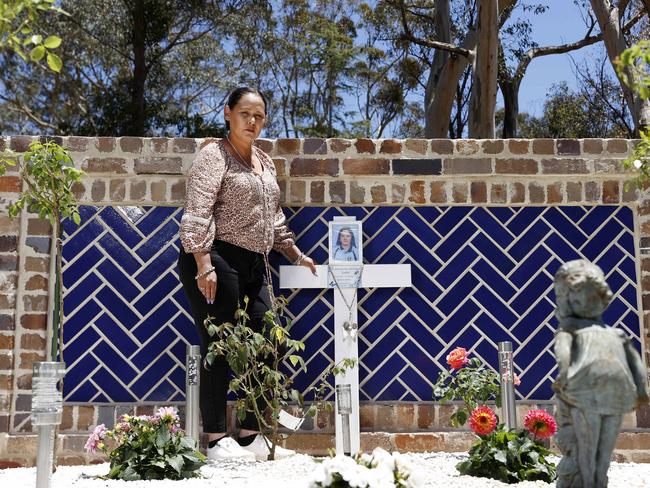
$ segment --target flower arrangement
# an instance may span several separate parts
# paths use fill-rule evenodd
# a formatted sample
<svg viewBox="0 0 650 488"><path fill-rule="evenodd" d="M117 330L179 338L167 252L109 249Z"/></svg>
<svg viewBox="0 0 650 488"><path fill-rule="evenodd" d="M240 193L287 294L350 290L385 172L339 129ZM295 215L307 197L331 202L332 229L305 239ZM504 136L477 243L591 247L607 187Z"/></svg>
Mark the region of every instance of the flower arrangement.
<svg viewBox="0 0 650 488"><path fill-rule="evenodd" d="M380 448L375 448L371 454L359 454L353 457L339 455L328 458L317 466L308 488L416 488L422 485L422 481L415 476L404 457L397 453L390 453Z"/></svg>
<svg viewBox="0 0 650 488"><path fill-rule="evenodd" d="M117 446L109 453L110 471L104 478L125 480L166 479L176 480L200 476L198 470L205 462L205 457L196 448L196 444L192 439L185 437L184 431L180 427L180 420L174 407L162 407L152 416L143 415L139 416L122 415L113 430L107 430L104 424L97 425L85 443L85 448L89 453L108 452L107 440L112 439Z"/></svg>
<svg viewBox="0 0 650 488"><path fill-rule="evenodd" d="M451 369L441 371L433 388L433 397L443 403L456 399L463 400L463 405L450 415L451 424L455 427L464 425L473 411L480 405L484 405L487 401L492 400L500 407L500 390L498 373L486 367L477 357L470 358L465 348L457 347L447 355L446 360Z"/></svg>

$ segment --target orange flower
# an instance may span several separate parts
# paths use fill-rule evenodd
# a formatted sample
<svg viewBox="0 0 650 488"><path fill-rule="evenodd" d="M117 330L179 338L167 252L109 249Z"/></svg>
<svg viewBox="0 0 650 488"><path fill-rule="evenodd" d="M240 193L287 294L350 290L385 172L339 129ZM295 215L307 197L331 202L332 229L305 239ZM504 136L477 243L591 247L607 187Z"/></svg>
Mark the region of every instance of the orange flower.
<svg viewBox="0 0 650 488"><path fill-rule="evenodd" d="M513 373L513 382L514 386L520 386L521 384L521 379L517 373Z"/></svg>
<svg viewBox="0 0 650 488"><path fill-rule="evenodd" d="M451 368L456 369L460 369L470 361L467 358L467 350L461 347L457 347L449 353L446 358L447 363Z"/></svg>
<svg viewBox="0 0 650 488"><path fill-rule="evenodd" d="M486 406L480 406L473 410L470 416L469 421L470 428L478 435L488 435L496 428L497 422L497 418L495 412L490 408Z"/></svg>
<svg viewBox="0 0 650 488"><path fill-rule="evenodd" d="M557 425L553 416L544 410L538 409L534 410L529 410L525 416L524 423L525 428L537 438L545 439L554 435L557 429Z"/></svg>

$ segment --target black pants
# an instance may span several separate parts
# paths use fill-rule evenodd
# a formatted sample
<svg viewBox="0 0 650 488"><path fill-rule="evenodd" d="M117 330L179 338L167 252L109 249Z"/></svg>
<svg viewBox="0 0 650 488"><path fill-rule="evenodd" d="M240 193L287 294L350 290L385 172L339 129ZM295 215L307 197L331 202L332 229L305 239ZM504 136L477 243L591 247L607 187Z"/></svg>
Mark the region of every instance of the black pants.
<svg viewBox="0 0 650 488"><path fill-rule="evenodd" d="M215 317L214 324L218 325L227 321L234 322L234 314L239 304L244 307L244 296L249 296L248 313L251 319L248 326L258 332L262 331L264 314L271 306L265 273L264 255L260 254L223 241L214 241L210 253L211 260L217 275L217 288L214 303L210 305L198 288L196 279L197 268L194 256L181 250L179 258L179 274L185 293L188 298L201 343L202 356L205 357L209 343L217 339L208 335L204 322L208 315ZM208 368L202 367L200 377L200 407L204 432L209 433L226 432L226 409L229 369L225 358L221 356L216 358ZM241 429L259 430L259 425L253 413L247 413L246 417L240 424Z"/></svg>

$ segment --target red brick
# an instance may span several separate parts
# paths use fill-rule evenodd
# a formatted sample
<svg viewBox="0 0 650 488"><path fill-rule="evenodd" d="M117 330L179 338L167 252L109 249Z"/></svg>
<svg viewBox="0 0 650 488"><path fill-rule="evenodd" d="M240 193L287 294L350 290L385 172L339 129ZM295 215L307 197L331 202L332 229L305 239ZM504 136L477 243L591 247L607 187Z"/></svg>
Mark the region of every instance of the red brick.
<svg viewBox="0 0 650 488"><path fill-rule="evenodd" d="M99 152L112 152L115 148L115 137L98 137L95 142L95 145Z"/></svg>
<svg viewBox="0 0 650 488"><path fill-rule="evenodd" d="M466 203L468 195L467 187L467 183L454 182L452 188L452 196L453 202L458 203Z"/></svg>
<svg viewBox="0 0 650 488"><path fill-rule="evenodd" d="M389 174L389 160L385 159L358 159L348 158L343 161L343 170L345 174L363 175L384 174Z"/></svg>
<svg viewBox="0 0 650 488"><path fill-rule="evenodd" d="M393 183L391 187L392 193L392 203L403 203L405 198L406 189L405 185L401 184L397 184Z"/></svg>
<svg viewBox="0 0 650 488"><path fill-rule="evenodd" d="M168 150L168 144L169 138L152 138L148 140L150 151L153 153L166 153Z"/></svg>
<svg viewBox="0 0 650 488"><path fill-rule="evenodd" d="M120 147L121 151L129 153L141 153L143 146L143 141L141 137L120 137L119 139Z"/></svg>
<svg viewBox="0 0 650 488"><path fill-rule="evenodd" d="M16 271L18 268L18 257L15 255L0 255L0 271Z"/></svg>
<svg viewBox="0 0 650 488"><path fill-rule="evenodd" d="M401 153L402 149L402 142L392 139L386 139L382 141L380 149L380 153L397 154Z"/></svg>
<svg viewBox="0 0 650 488"><path fill-rule="evenodd" d="M332 181L329 185L330 202L335 203L346 203L346 189L344 181Z"/></svg>
<svg viewBox="0 0 650 488"><path fill-rule="evenodd" d="M370 139L366 139L363 138L355 140L355 144L356 152L360 154L363 153L375 154L376 150L375 143Z"/></svg>
<svg viewBox="0 0 650 488"><path fill-rule="evenodd" d="M286 172L285 168L287 159L283 158L273 158L272 161L273 161L276 172L276 176L281 177L285 176Z"/></svg>
<svg viewBox="0 0 650 488"><path fill-rule="evenodd" d="M72 184L71 189L72 192L77 200L83 200L85 196L86 189L84 184L81 181L77 181Z"/></svg>
<svg viewBox="0 0 650 488"><path fill-rule="evenodd" d="M13 355L12 353L8 351L9 352L0 352L0 370L12 370L13 368Z"/></svg>
<svg viewBox="0 0 650 488"><path fill-rule="evenodd" d="M123 179L111 179L109 187L109 197L111 201L115 202L119 202L125 200L126 190L126 181Z"/></svg>
<svg viewBox="0 0 650 488"><path fill-rule="evenodd" d="M596 182L587 182L583 185L585 185L585 201L596 202L600 201L600 197L601 193L600 185Z"/></svg>
<svg viewBox="0 0 650 488"><path fill-rule="evenodd" d="M52 231L51 223L48 220L36 218L29 218L28 221L28 227L27 231L29 235L45 235L50 236Z"/></svg>
<svg viewBox="0 0 650 488"><path fill-rule="evenodd" d="M300 154L300 139L282 138L276 140L276 153L281 155L292 154Z"/></svg>
<svg viewBox="0 0 650 488"><path fill-rule="evenodd" d="M471 183L471 197L472 203L487 203L487 186L485 182L481 181L479 182L475 181Z"/></svg>
<svg viewBox="0 0 650 488"><path fill-rule="evenodd" d="M21 181L19 177L15 176L2 176L0 179L0 192L6 192L19 193L21 190Z"/></svg>
<svg viewBox="0 0 650 488"><path fill-rule="evenodd" d="M186 195L186 180L179 180L171 185L170 192L171 190L171 199L174 201L181 201L185 199Z"/></svg>
<svg viewBox="0 0 650 488"><path fill-rule="evenodd" d="M422 155L426 154L428 146L428 141L425 139L407 139L405 142L406 150L414 152Z"/></svg>
<svg viewBox="0 0 650 488"><path fill-rule="evenodd" d="M384 185L375 185L370 188L372 203L386 203L386 191Z"/></svg>
<svg viewBox="0 0 650 488"><path fill-rule="evenodd" d="M310 203L324 203L324 193L325 185L323 181L313 181L310 185Z"/></svg>
<svg viewBox="0 0 650 488"><path fill-rule="evenodd" d="M15 330L15 319L13 313L0 313L0 331L11 331Z"/></svg>
<svg viewBox="0 0 650 488"><path fill-rule="evenodd" d="M456 153L463 155L472 155L477 153L481 149L477 141L473 140L460 139L455 141L457 146L455 147Z"/></svg>
<svg viewBox="0 0 650 488"><path fill-rule="evenodd" d="M484 154L497 154L502 152L504 148L504 140L483 140L482 143L482 150Z"/></svg>
<svg viewBox="0 0 650 488"><path fill-rule="evenodd" d="M0 349L5 350L13 350L14 346L14 335L8 335L0 334Z"/></svg>
<svg viewBox="0 0 650 488"><path fill-rule="evenodd" d="M267 154L270 154L273 150L274 146L274 142L273 140L265 139L257 139L254 144L257 147Z"/></svg>
<svg viewBox="0 0 650 488"><path fill-rule="evenodd" d="M2 235L0 238L0 252L17 252L17 236L13 235Z"/></svg>
<svg viewBox="0 0 650 488"><path fill-rule="evenodd" d="M555 182L547 185L547 203L551 204L556 203L561 203L563 199L562 190L562 182Z"/></svg>
<svg viewBox="0 0 650 488"><path fill-rule="evenodd" d="M92 138L84 137L71 136L66 138L65 148L71 152L83 152L87 151L89 142Z"/></svg>
<svg viewBox="0 0 650 488"><path fill-rule="evenodd" d="M431 139L431 149L432 153L443 155L444 154L453 154L454 145L452 140L446 139Z"/></svg>
<svg viewBox="0 0 650 488"><path fill-rule="evenodd" d="M21 348L25 350L44 350L46 345L46 340L37 334L23 334L21 337Z"/></svg>
<svg viewBox="0 0 650 488"><path fill-rule="evenodd" d="M331 152L336 153L342 153L352 146L352 141L345 139L334 139L329 139L329 147Z"/></svg>
<svg viewBox="0 0 650 488"><path fill-rule="evenodd" d="M20 354L20 363L19 367L22 369L32 369L33 362L42 361L46 359L45 353L29 352L25 352Z"/></svg>
<svg viewBox="0 0 650 488"><path fill-rule="evenodd" d="M620 196L619 181L604 181L603 184L603 193L602 195L603 203L609 204L612 203L620 203Z"/></svg>
<svg viewBox="0 0 650 488"><path fill-rule="evenodd" d="M496 158L496 173L505 174L536 174L538 171L538 164L536 160L532 159L525 159L521 158L517 159L506 159Z"/></svg>
<svg viewBox="0 0 650 488"><path fill-rule="evenodd" d="M434 426L435 418L435 404L419 404L417 407L417 425L419 429L429 429Z"/></svg>
<svg viewBox="0 0 650 488"><path fill-rule="evenodd" d="M290 170L290 176L337 176L339 173L339 163L338 159L318 159L296 158L291 161Z"/></svg>
<svg viewBox="0 0 650 488"><path fill-rule="evenodd" d="M25 286L25 290L37 290L48 291L48 282L47 278L41 275L34 275L29 278Z"/></svg>
<svg viewBox="0 0 650 488"><path fill-rule="evenodd" d="M5 309L13 309L15 306L15 294L8 295L4 294L0 294L0 310Z"/></svg>
<svg viewBox="0 0 650 488"><path fill-rule="evenodd" d="M181 153L190 154L195 152L197 143L196 139L192 138L174 138L173 140L172 153Z"/></svg>
<svg viewBox="0 0 650 488"><path fill-rule="evenodd" d="M553 139L534 139L533 142L533 153L535 154L550 155L554 154L555 148L555 143Z"/></svg>
<svg viewBox="0 0 650 488"><path fill-rule="evenodd" d="M25 271L42 272L49 272L49 259L47 258L25 257Z"/></svg>
<svg viewBox="0 0 650 488"><path fill-rule="evenodd" d="M29 374L25 374L21 375L17 378L17 388L20 390L31 390L32 388L32 375L30 372Z"/></svg>
<svg viewBox="0 0 650 488"><path fill-rule="evenodd" d="M374 416L375 410L374 405L370 404L362 404L359 409L360 425L360 429L371 430L375 428L375 423Z"/></svg>
<svg viewBox="0 0 650 488"><path fill-rule="evenodd" d="M290 188L289 201L293 203L300 203L305 202L306 194L306 185L305 181L298 180L294 180L290 182Z"/></svg>
<svg viewBox="0 0 650 488"><path fill-rule="evenodd" d="M79 406L78 410L77 429L80 431L84 431L89 430L94 427L94 418L95 408L92 406ZM147 415L153 415L153 410L152 412ZM138 412L138 415L142 415L142 413Z"/></svg>
<svg viewBox="0 0 650 488"><path fill-rule="evenodd" d="M396 430L400 432L412 432L414 428L415 424L415 404L399 404L394 406L396 417Z"/></svg>
<svg viewBox="0 0 650 488"><path fill-rule="evenodd" d="M586 161L579 159L565 159L554 158L550 159L543 159L541 163L542 171L543 174L585 174L589 172Z"/></svg>
<svg viewBox="0 0 650 488"><path fill-rule="evenodd" d="M82 164L82 169L89 173L111 173L122 174L127 173L126 166L126 160L122 158L86 158Z"/></svg>
<svg viewBox="0 0 650 488"><path fill-rule="evenodd" d="M72 430L73 426L73 413L74 407L67 405L63 405L62 420L60 426L60 430L65 431Z"/></svg>
<svg viewBox="0 0 650 488"><path fill-rule="evenodd" d="M491 189L490 202L493 203L507 203L507 185L504 183L494 183L491 185Z"/></svg>
<svg viewBox="0 0 650 488"><path fill-rule="evenodd" d="M430 199L432 203L446 203L447 201L446 185L445 182L439 181L433 181L430 186L431 194Z"/></svg>
<svg viewBox="0 0 650 488"><path fill-rule="evenodd" d="M182 159L179 157L146 157L144 158L135 158L134 169L136 174L182 174Z"/></svg>
<svg viewBox="0 0 650 488"><path fill-rule="evenodd" d="M567 182L566 184L567 202L582 202L582 182Z"/></svg>
<svg viewBox="0 0 650 488"><path fill-rule="evenodd" d="M580 155L580 141L573 139L558 139L556 142L556 149L558 155Z"/></svg>
<svg viewBox="0 0 650 488"><path fill-rule="evenodd" d="M26 152L29 148L29 146L32 142L37 140L37 138L33 136L19 136L14 136L10 138L10 150L21 153Z"/></svg>
<svg viewBox="0 0 650 488"><path fill-rule="evenodd" d="M362 204L365 202L365 198L366 190L364 186L355 181L350 181L350 202L353 204Z"/></svg>
<svg viewBox="0 0 650 488"><path fill-rule="evenodd" d="M530 182L529 185L530 203L545 203L545 190L544 186L534 182Z"/></svg>
<svg viewBox="0 0 650 488"><path fill-rule="evenodd" d="M509 151L513 154L527 154L529 151L529 145L530 141L525 139L510 139L508 141Z"/></svg>
<svg viewBox="0 0 650 488"><path fill-rule="evenodd" d="M320 138L306 138L303 142L303 154L327 154L327 140Z"/></svg>
<svg viewBox="0 0 650 488"><path fill-rule="evenodd" d="M144 200L146 193L146 181L142 180L130 180L130 189L129 196L130 200L137 200L141 201Z"/></svg>
<svg viewBox="0 0 650 488"><path fill-rule="evenodd" d="M417 181L412 181L410 184L410 194L409 201L418 204L423 204L427 201L425 200L424 187L424 181L419 180Z"/></svg>
<svg viewBox="0 0 650 488"><path fill-rule="evenodd" d="M603 151L603 139L583 139L583 152L587 154L601 154Z"/></svg>
<svg viewBox="0 0 650 488"><path fill-rule="evenodd" d="M628 145L626 139L607 139L607 152L611 153L626 154L628 151Z"/></svg>
<svg viewBox="0 0 650 488"><path fill-rule="evenodd" d="M490 158L477 158L473 159L461 158L448 158L443 160L443 174L486 174L492 172L492 164Z"/></svg>

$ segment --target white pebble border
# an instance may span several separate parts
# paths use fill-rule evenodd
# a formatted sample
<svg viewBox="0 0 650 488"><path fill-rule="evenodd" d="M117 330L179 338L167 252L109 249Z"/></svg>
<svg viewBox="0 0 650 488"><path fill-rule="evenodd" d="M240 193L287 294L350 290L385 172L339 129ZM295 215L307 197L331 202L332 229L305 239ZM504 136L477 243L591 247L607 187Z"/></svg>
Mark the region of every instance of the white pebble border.
<svg viewBox="0 0 650 488"><path fill-rule="evenodd" d="M226 462L216 462L212 461L201 469L202 478L178 481L134 481L102 480L93 477L108 474L108 464L73 466L60 466L53 476L51 488L201 488L306 488L315 464L314 458L299 454L280 461L250 463L234 461ZM454 467L467 454L463 453L408 453L404 455L420 479L425 481L424 487L465 488L487 488L513 486L529 488L554 486L554 484L539 482L526 482L510 485L491 479L461 476ZM609 488L641 488L650 486L650 464L620 463L612 463L609 472ZM0 470L0 486L6 488L25 488L35 486L35 468L12 468Z"/></svg>

